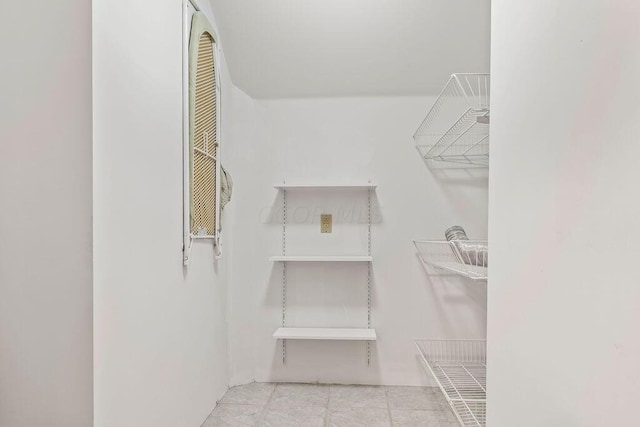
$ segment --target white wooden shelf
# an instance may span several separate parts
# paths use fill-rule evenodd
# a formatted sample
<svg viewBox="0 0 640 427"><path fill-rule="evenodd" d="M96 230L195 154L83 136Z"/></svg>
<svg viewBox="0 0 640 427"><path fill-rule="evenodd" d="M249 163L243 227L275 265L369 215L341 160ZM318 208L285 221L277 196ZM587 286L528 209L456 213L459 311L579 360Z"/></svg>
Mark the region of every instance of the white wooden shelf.
<svg viewBox="0 0 640 427"><path fill-rule="evenodd" d="M378 186L370 183L358 184L293 184L286 184L275 184L274 187L279 190L308 189L329 190L339 190L341 189L346 190L369 189L374 189Z"/></svg>
<svg viewBox="0 0 640 427"><path fill-rule="evenodd" d="M288 256L273 256L269 258L270 261L275 262L345 262L373 262L373 256L292 256L286 255Z"/></svg>
<svg viewBox="0 0 640 427"><path fill-rule="evenodd" d="M304 266L308 263L315 263L322 262L326 263L345 262L365 263L367 270L367 296L371 294L372 261L371 250L371 218L372 196L377 186L370 182L364 182L328 183L324 182L308 183L291 183L285 181L272 185L278 192L282 202L282 255L270 256L269 261L279 263L282 270L282 327L276 330L272 337L280 340L282 345L282 363L286 364L287 340L362 341L366 346L367 366L371 364L371 353L370 349L371 341L377 341L376 331L371 328L371 299L367 297L367 316L366 327L359 328L311 327L304 328L286 327L287 293L287 266L289 262L299 262ZM289 255L290 250L287 250L287 200L290 190L294 190L297 194L320 195L324 198L334 191L352 191L364 194L367 198L367 215L368 213L366 254L352 254L324 255L305 255L299 254Z"/></svg>
<svg viewBox="0 0 640 427"><path fill-rule="evenodd" d="M279 339L310 340L343 340L366 341L375 341L377 337L375 329L355 328L278 328L273 335L274 338Z"/></svg>

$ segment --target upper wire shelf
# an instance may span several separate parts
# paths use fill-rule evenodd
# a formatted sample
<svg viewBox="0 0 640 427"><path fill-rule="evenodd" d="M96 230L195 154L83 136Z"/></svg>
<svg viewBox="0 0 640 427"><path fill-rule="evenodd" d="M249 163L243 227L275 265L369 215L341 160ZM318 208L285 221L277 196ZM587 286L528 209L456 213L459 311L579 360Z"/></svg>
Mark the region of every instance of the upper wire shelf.
<svg viewBox="0 0 640 427"><path fill-rule="evenodd" d="M490 81L490 74L466 74L458 73L452 75L431 109L414 135L416 146L424 160L428 160L486 167L489 161Z"/></svg>
<svg viewBox="0 0 640 427"><path fill-rule="evenodd" d="M469 240L457 241L435 240L415 240L414 244L422 261L427 265L461 275L470 279L480 281L487 280L488 263L487 248L487 240Z"/></svg>

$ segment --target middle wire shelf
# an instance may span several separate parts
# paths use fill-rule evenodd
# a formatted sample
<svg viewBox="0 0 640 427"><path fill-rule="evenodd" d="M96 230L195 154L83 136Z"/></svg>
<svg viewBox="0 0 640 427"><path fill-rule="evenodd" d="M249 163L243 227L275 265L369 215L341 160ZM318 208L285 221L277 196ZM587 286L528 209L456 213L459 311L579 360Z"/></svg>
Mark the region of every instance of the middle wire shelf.
<svg viewBox="0 0 640 427"><path fill-rule="evenodd" d="M487 244L487 240L473 240L457 241L435 240L415 240L414 244L422 261L427 265L432 267L450 272L478 281L482 281L487 280L488 260L486 253Z"/></svg>

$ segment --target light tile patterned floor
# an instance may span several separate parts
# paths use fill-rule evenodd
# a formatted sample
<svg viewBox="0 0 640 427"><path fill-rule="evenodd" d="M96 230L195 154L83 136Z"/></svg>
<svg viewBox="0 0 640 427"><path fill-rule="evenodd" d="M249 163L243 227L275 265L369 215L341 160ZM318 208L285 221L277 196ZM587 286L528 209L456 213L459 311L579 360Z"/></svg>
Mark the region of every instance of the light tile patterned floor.
<svg viewBox="0 0 640 427"><path fill-rule="evenodd" d="M201 427L243 427L247 426L274 427L353 427L359 426L376 427L394 426L399 427L457 427L458 423L438 388L417 387L337 385L252 383L247 385L231 388Z"/></svg>

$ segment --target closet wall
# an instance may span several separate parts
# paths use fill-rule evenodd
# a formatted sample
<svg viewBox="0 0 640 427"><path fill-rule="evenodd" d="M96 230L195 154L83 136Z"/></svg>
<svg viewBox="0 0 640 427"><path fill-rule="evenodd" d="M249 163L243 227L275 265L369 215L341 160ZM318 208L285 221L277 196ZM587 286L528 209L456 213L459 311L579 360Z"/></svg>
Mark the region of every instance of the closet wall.
<svg viewBox="0 0 640 427"><path fill-rule="evenodd" d="M484 338L486 323L486 287L452 276L429 276L416 256L412 238L443 238L444 229L453 224L464 225L471 237L487 238L487 171L448 171L433 172L426 168L415 148L411 136L434 101L433 97L367 97L363 98L316 98L254 101L257 113L263 118L256 134L246 130L242 139L233 141L243 154L237 158L234 202L237 214L234 230L229 333L231 384L252 381L307 381L382 384L432 384L418 360L413 342L414 338ZM379 340L372 344L372 364L368 368L364 342L288 341L286 366L282 364L281 344L271 336L281 324L282 277L280 264L268 262L268 256L282 254L281 197L272 185L283 181L309 183L361 183L370 179L379 185L374 197L374 210L379 212L372 228L373 275L372 296L372 327L377 329ZM290 326L366 326L366 268L362 265L290 265L288 269L287 316ZM310 211L327 206L346 209L362 207L362 197L352 193L355 201L335 193L310 194L299 191L288 196L288 204L298 203L302 210L288 227L309 227L319 234L319 218L302 215L307 207ZM314 254L315 244L289 240L288 253ZM341 243L332 248L328 244L322 246L323 253L345 251ZM327 238L340 241L340 233ZM358 324L343 324L350 319Z"/></svg>
<svg viewBox="0 0 640 427"><path fill-rule="evenodd" d="M83 0L61 0L53 2L3 2L0 15L0 51L2 55L0 88L0 426L23 427L51 425L73 427L91 426L93 414L92 331L92 285L91 222L92 200L91 177L91 3Z"/></svg>
<svg viewBox="0 0 640 427"><path fill-rule="evenodd" d="M256 206L261 206L261 189L263 185L263 172L268 158L275 156L269 149L270 140L266 130L264 107L233 85L230 89L230 102L224 105L223 120L228 126L224 128L225 139L224 164L232 175L234 184L232 201L226 207L222 222L224 228L225 260L230 263L229 273L228 312L228 365L230 384L244 384L254 380L253 370L255 354L264 350L256 347L254 325L260 318L257 311L259 298L253 291L258 279L256 274L246 277L247 271L258 270L265 260L259 258L264 250L260 236L260 224L257 219L258 213Z"/></svg>
<svg viewBox="0 0 640 427"><path fill-rule="evenodd" d="M492 6L492 100L489 235L491 250L488 322L488 421L491 426L533 426L552 425L575 426L633 425L637 417L635 407L640 398L638 356L640 349L637 326L640 322L640 272L637 268L640 206L637 195L640 124L638 97L640 90L640 30L638 26L639 2L620 0L604 2L593 0L518 2L494 0Z"/></svg>
<svg viewBox="0 0 640 427"><path fill-rule="evenodd" d="M230 254L226 250L223 259L215 263L211 242L195 242L189 267L182 265L182 44L181 0L115 2L108 0L93 1L94 132L95 376L95 423L96 427L129 426L197 426L201 424L227 389L228 377L226 321ZM222 160L226 158L233 143L230 133L234 90L222 55ZM223 218L226 243L231 242L232 202ZM213 17L205 0L200 5L214 23ZM240 120L253 120L245 115Z"/></svg>

